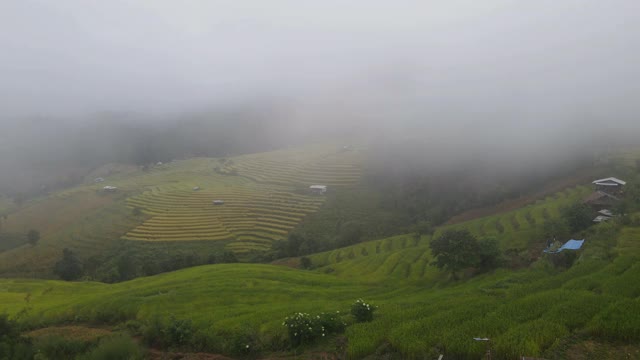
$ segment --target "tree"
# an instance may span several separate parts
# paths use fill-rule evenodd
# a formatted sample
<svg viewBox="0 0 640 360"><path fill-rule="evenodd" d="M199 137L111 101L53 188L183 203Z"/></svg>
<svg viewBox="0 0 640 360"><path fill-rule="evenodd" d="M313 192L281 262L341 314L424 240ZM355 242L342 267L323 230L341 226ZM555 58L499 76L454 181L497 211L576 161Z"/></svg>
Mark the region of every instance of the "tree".
<svg viewBox="0 0 640 360"><path fill-rule="evenodd" d="M576 203L571 206L563 210L562 214L568 225L572 233L573 232L577 232L583 230L587 228L593 224L592 220L593 218L591 209L587 206L580 203Z"/></svg>
<svg viewBox="0 0 640 360"><path fill-rule="evenodd" d="M467 230L447 230L439 237L430 243L430 247L435 260L432 264L441 269L445 269L453 275L454 279L458 279L457 272L463 269L477 265L480 261L479 251L480 251L477 239Z"/></svg>
<svg viewBox="0 0 640 360"><path fill-rule="evenodd" d="M38 242L40 238L40 234L37 230L31 229L27 234L27 239L29 243L31 246L35 246Z"/></svg>
<svg viewBox="0 0 640 360"><path fill-rule="evenodd" d="M302 268L305 269L310 269L312 266L312 262L310 258L306 257L301 257L300 262Z"/></svg>
<svg viewBox="0 0 640 360"><path fill-rule="evenodd" d="M222 263L236 263L239 261L238 260L234 253L230 251L225 251L221 254L220 261Z"/></svg>
<svg viewBox="0 0 640 360"><path fill-rule="evenodd" d="M54 269L54 273L64 280L74 280L78 278L82 275L82 266L79 260L71 249L65 248L63 251L63 255L62 259L55 264Z"/></svg>
<svg viewBox="0 0 640 360"><path fill-rule="evenodd" d="M117 264L117 269L120 276L120 280L123 281L131 279L136 277L137 273L137 267L135 262L132 256L126 254L118 259Z"/></svg>
<svg viewBox="0 0 640 360"><path fill-rule="evenodd" d="M568 223L563 219L550 219L544 221L542 228L543 235L544 239L548 241L555 239L564 239L570 236L570 229Z"/></svg>
<svg viewBox="0 0 640 360"><path fill-rule="evenodd" d="M487 238L482 238L478 241L479 251L478 253L479 257L479 261L477 265L480 270L485 271L493 269L501 265L502 261L502 256L497 239L493 237L485 237Z"/></svg>

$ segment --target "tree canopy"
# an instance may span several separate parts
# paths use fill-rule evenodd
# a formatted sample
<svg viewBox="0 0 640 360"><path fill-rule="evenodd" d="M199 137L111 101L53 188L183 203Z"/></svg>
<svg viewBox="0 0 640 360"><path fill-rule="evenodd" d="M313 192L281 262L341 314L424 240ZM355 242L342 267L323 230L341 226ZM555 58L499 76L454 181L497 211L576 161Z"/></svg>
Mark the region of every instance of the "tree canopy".
<svg viewBox="0 0 640 360"><path fill-rule="evenodd" d="M61 260L56 263L54 269L54 273L64 280L74 280L80 277L83 271L81 263L71 249L65 248L63 251L63 256Z"/></svg>
<svg viewBox="0 0 640 360"><path fill-rule="evenodd" d="M466 268L473 267L477 267L483 270L488 270L499 265L500 256L500 252L497 241L493 238L488 238L479 240L465 228L461 230L447 230L439 237L431 241L430 246L435 261L431 264L451 272L454 278L458 278L457 273Z"/></svg>
<svg viewBox="0 0 640 360"><path fill-rule="evenodd" d="M580 203L576 203L571 206L564 209L562 213L563 217L566 221L572 233L573 232L578 232L587 228L593 224L592 220L593 218L592 210L587 206Z"/></svg>

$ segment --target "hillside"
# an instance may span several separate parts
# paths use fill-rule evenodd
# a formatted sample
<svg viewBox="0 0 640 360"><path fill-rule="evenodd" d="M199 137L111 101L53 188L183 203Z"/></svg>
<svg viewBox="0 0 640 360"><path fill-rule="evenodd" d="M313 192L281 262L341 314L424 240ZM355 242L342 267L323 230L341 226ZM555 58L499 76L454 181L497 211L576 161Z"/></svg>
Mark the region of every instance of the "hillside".
<svg viewBox="0 0 640 360"><path fill-rule="evenodd" d="M638 353L640 346L640 286L636 280L640 275L640 213L635 213L623 222L617 221L593 226L581 234L588 241L570 268L553 266L552 255L542 255L544 222L560 217L560 209L579 200L591 191L590 186L581 185L552 194L521 209L436 228L433 236L408 234L358 244L309 256L314 270L301 270L277 265L225 264L204 266L113 284L14 279L0 280L0 300L9 314L17 315L23 325L33 329L72 323L80 326L105 324L119 329L126 323L130 332L144 334L149 328L170 321L191 321L193 334L185 345L188 349L245 357L287 351L289 344L282 320L293 312L339 312L348 325L345 335L348 340L347 352L350 358L361 358L374 353L395 354L403 358L422 358L444 353L448 358L476 359L484 353L484 345L472 341L473 337L484 336L492 338L495 359L510 359L523 354L551 359L580 359L596 356L603 359L617 359L622 354ZM496 238L505 252L525 260L518 270L502 269L456 281L429 264L433 261L428 242L446 229L468 229L477 236ZM200 194L215 193L214 183L199 178L187 184L169 183L128 199L96 197L110 204L120 202L128 206L145 204L131 202L168 192L181 193L195 201ZM192 164L179 162L169 166L162 165L137 179L129 176L117 183L126 191L147 183L160 173L164 179L171 179L171 166L196 167ZM372 323L355 323L348 314L351 302L360 297L379 306ZM284 186L234 176L227 186L240 189L250 181L256 181L256 186ZM324 351L334 352L335 337L317 344ZM620 163L630 178L634 172L625 161ZM154 207L143 207L147 219L154 215ZM183 188L201 185L201 191L191 192ZM212 179L221 182L229 178L212 175ZM248 354L241 349L246 344L253 350ZM210 164L211 160L199 159L192 162Z"/></svg>
<svg viewBox="0 0 640 360"><path fill-rule="evenodd" d="M2 230L7 233L24 234L33 228L41 233L41 240L35 247L25 245L0 253L0 274L7 276L47 276L64 248L71 248L85 259L125 246L163 250L166 246L181 247L202 256L204 247L207 256L229 251L239 256L269 249L273 241L281 240L309 214L317 212L326 197L309 194L308 186L314 184L329 184L331 193L342 187L348 188L360 181L360 151L342 151L338 145L318 145L230 158L196 158L155 165L146 169L107 172L104 182L95 183L89 178L87 184L62 191L28 202L8 216L2 223ZM106 185L117 187L116 192L106 192L101 189ZM213 200L223 200L225 205L215 206ZM149 244L142 247L136 245L137 242Z"/></svg>
<svg viewBox="0 0 640 360"><path fill-rule="evenodd" d="M640 227L601 224L590 230L588 244L575 264L567 271L556 270L544 260L529 269L514 271L502 270L457 283L429 269L430 276L415 276L391 269L388 262L391 257L411 262L417 248L401 249L402 237L383 241L382 252L368 254L366 262L356 259L342 261L340 269L330 274L292 269L280 266L240 264L204 266L116 284L81 283L35 280L0 280L0 299L9 313L15 314L27 307L22 320L33 327L72 322L81 323L117 323L132 319L145 323L158 314L166 318L171 314L181 319L191 319L198 334L211 339L205 349L212 352L229 352L229 344L219 337L225 334L246 338L252 348L265 352L281 350L279 340L287 337L281 320L295 311L314 313L325 311L347 312L353 299L364 298L379 306L374 322L350 325L346 332L350 357L357 358L374 353L383 343L406 358L419 358L441 351L451 358L476 359L483 353L483 347L470 340L475 336L488 336L493 340L496 359L511 359L520 354L561 359L585 341L634 343L640 340L640 308L638 283L640 251ZM375 242L365 246L375 248Z"/></svg>
<svg viewBox="0 0 640 360"><path fill-rule="evenodd" d="M360 244L310 256L312 263L323 271L346 277L373 279L379 282L386 279L401 280L437 280L439 276L437 269L428 265L432 260L428 244L431 236L402 235L395 237ZM527 259L537 259L546 244L542 232L542 225L545 220L559 217L561 207L570 205L590 193L590 188L586 186L578 186L549 196L536 203L514 211L477 219L453 225L447 225L436 229L433 238L450 229L469 229L474 235L495 237L503 250L518 253Z"/></svg>

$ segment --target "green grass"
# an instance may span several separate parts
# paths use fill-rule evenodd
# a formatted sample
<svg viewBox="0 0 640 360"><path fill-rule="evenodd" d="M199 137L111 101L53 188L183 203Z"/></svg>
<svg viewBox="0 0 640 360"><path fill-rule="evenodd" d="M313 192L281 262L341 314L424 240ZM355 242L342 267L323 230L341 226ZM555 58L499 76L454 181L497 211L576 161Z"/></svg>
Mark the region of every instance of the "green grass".
<svg viewBox="0 0 640 360"><path fill-rule="evenodd" d="M366 278L371 281L391 280L396 281L444 281L443 275L434 268L428 265L432 260L428 243L431 237L425 236L419 239L412 235L402 235L381 240L372 241L309 256L313 264L322 271L344 277L358 279ZM467 229L477 236L493 236L499 241L503 250L514 249L523 250L534 248L539 252L547 241L541 237L541 229L544 219L541 215L545 209L553 216L559 216L560 208L578 201L589 193L590 189L586 186L580 186L559 193L555 196L550 196L539 202L514 211L481 218L457 224L437 228L433 236L437 237L446 229ZM626 229L621 238L622 246L635 247L640 244L626 244L633 241L632 235L634 229ZM532 222L524 220L526 215L531 214ZM504 230L500 232L497 223L503 224ZM519 222L517 227L512 226L513 219Z"/></svg>
<svg viewBox="0 0 640 360"><path fill-rule="evenodd" d="M17 279L0 279L0 301L2 309L32 328L61 324L124 323L129 320L151 322L156 315L192 320L198 334L216 339L250 335L258 349L269 351L275 339L284 339L283 318L295 311L314 313L339 310L350 324L346 332L349 358L363 358L386 345L406 359L436 358L440 352L457 359L479 359L485 348L471 338L485 335L493 340L495 359L513 359L520 355L563 358L563 346L572 339L594 337L614 344L640 342L640 264L640 227L619 227L615 224L600 224L588 231L587 242L574 266L565 271L554 269L544 257L529 268L513 271L503 269L456 282L430 265L429 236L404 235L372 241L310 256L316 271L304 271L275 265L229 264L202 266L114 284ZM18 248L0 254L1 267L28 272L62 246L76 245L88 253L100 251L127 233L157 236L177 233L172 228L191 230L184 240L193 240L202 228L214 234L231 234L240 241L213 241L211 246L225 246L239 252L266 248L274 236L286 234L287 229L318 204L306 205L295 179L323 178L303 164L310 153L292 150L277 172L278 161L247 156L224 166L239 176L222 175L211 171L218 160L196 159L154 167L150 172L107 179L122 190L115 194L98 194L93 184L56 194L45 201L33 202L9 218L7 225L14 230L27 230L32 219L40 219L43 240L34 249ZM532 250L541 242L540 227L545 219L557 217L562 207L583 198L591 189L581 186L558 193L521 209L436 229L435 237L448 228L466 228L479 236L496 236L503 249ZM374 321L355 325L347 314L351 303L360 297L379 306ZM325 165L325 157L316 169L336 171L335 184L349 184L355 172L346 165ZM229 196L230 203L255 198L255 203L220 208L205 206L210 196ZM282 199L287 210L264 207L256 193L270 193L272 199ZM146 215L131 217L132 206L142 206ZM176 247L183 240L159 243ZM153 242L135 241L136 246L145 247ZM183 241L203 247L205 241ZM194 185L203 188L198 193L190 190Z"/></svg>
<svg viewBox="0 0 640 360"><path fill-rule="evenodd" d="M640 228L626 227L618 232L614 225L604 224L594 228L584 251L574 266L566 271L555 270L542 259L532 268L516 271L501 270L456 283L429 265L430 254L422 249L430 238L417 239L412 236L401 236L365 243L315 256L312 260L332 263L315 271L305 271L270 265L230 264L204 266L111 285L87 282L72 283L40 280L0 280L0 301L8 313L16 314L28 308L21 316L23 322L34 327L71 322L86 323L135 319L145 322L156 314L193 320L196 327L217 335L250 329L256 333L264 349L269 349L269 339L286 336L281 321L292 312L348 311L350 303L361 297L379 306L375 320L365 324L352 324L347 331L350 357L357 358L370 354L384 343L388 343L405 358L421 358L440 351L454 358L475 359L482 355L483 347L470 339L475 336L487 336L492 338L497 359L510 359L522 354L539 356L556 351L561 342L571 337L588 335L609 341L631 342L640 340L640 282L640 267L637 252L621 251L629 248ZM599 253L609 247L614 257L606 261L598 257Z"/></svg>

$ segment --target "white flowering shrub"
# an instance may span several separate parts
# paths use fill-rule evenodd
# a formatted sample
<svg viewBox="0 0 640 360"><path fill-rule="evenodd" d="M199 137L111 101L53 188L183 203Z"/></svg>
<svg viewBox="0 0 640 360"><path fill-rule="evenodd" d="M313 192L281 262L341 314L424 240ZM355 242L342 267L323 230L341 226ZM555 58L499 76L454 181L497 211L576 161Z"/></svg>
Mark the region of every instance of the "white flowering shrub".
<svg viewBox="0 0 640 360"><path fill-rule="evenodd" d="M373 313L378 308L366 302L361 299L358 299L352 304L351 309L351 314L353 315L357 322L368 322L373 320Z"/></svg>
<svg viewBox="0 0 640 360"><path fill-rule="evenodd" d="M343 332L346 327L346 323L341 319L338 312L334 313L321 313L313 316L306 313L296 313L285 318L283 325L287 327L288 336L290 341L293 346L298 346L305 343L310 343L316 339L324 337L333 334Z"/></svg>
<svg viewBox="0 0 640 360"><path fill-rule="evenodd" d="M320 329L316 328L314 329L315 324L312 317L306 313L296 313L291 316L285 318L283 325L287 327L288 334L292 345L297 346L303 343L309 342L318 336L316 335Z"/></svg>
<svg viewBox="0 0 640 360"><path fill-rule="evenodd" d="M329 334L338 334L344 332L347 325L340 317L340 312L338 311L334 313L321 313L315 317L324 333Z"/></svg>

